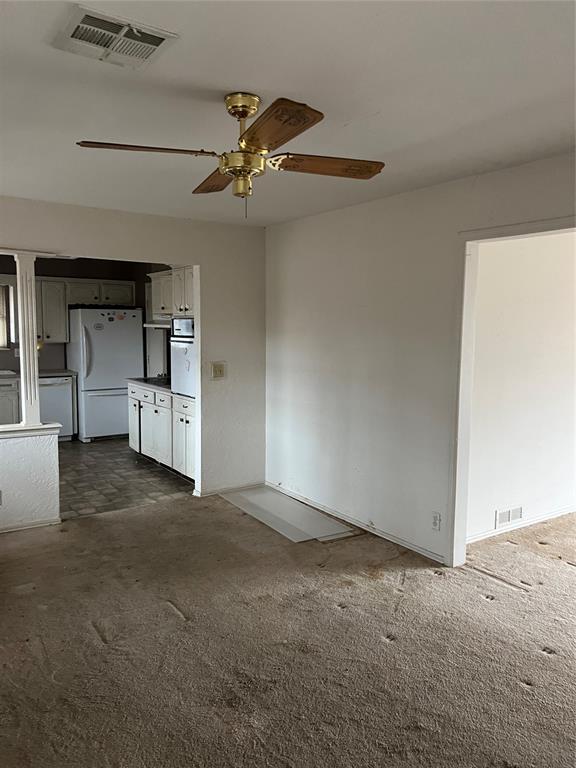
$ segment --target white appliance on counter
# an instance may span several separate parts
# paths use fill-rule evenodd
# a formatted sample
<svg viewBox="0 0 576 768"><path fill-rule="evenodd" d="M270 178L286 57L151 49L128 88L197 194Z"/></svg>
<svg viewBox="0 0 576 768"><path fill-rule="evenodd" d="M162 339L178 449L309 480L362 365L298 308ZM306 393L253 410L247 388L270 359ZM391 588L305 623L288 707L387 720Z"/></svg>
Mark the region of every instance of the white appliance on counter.
<svg viewBox="0 0 576 768"><path fill-rule="evenodd" d="M78 436L81 441L88 442L93 438L128 433L128 397L126 379L144 376L142 309L98 308L83 308L70 310L70 341L67 345L67 366L78 373Z"/></svg>
<svg viewBox="0 0 576 768"><path fill-rule="evenodd" d="M48 377L42 374L39 380L40 417L42 423L60 423L62 427L59 434L59 439L71 439L76 430L73 385L73 376L60 376Z"/></svg>
<svg viewBox="0 0 576 768"><path fill-rule="evenodd" d="M194 319L190 317L174 317L171 322L170 355L170 369L171 389L172 393L196 398L197 388L197 368L198 362L194 331Z"/></svg>

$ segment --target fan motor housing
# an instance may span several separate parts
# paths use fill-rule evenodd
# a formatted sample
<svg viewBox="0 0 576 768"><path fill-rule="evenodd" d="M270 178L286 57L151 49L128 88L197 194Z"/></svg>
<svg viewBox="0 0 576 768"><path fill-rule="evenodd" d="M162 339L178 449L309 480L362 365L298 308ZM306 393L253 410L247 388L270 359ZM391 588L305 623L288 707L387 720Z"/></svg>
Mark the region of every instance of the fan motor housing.
<svg viewBox="0 0 576 768"><path fill-rule="evenodd" d="M264 174L266 169L266 159L261 155L254 153L243 151L234 151L232 152L224 153L220 156L219 167L220 172L233 177L234 181L233 192L234 196L244 197L252 195L252 177Z"/></svg>

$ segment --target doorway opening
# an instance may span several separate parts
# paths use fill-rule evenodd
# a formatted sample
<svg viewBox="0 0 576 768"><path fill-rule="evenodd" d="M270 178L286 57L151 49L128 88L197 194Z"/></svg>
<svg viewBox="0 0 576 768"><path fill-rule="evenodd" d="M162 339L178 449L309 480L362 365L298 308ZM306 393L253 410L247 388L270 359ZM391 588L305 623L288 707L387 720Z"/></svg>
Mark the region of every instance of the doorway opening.
<svg viewBox="0 0 576 768"><path fill-rule="evenodd" d="M462 545L576 510L576 230L570 229L468 243L466 269L462 347L456 491L456 524L466 528Z"/></svg>
<svg viewBox="0 0 576 768"><path fill-rule="evenodd" d="M170 386L170 322L174 314L193 317L192 292L192 268L173 268L164 264L81 258L36 258L34 262L40 420L42 424L60 423L59 448L60 512L62 520L187 496L195 491L191 462L173 465L173 398ZM19 407L20 369L20 340L17 333L18 301L15 260L12 255L0 255L0 348L0 423L17 424L21 418ZM195 444L195 429L192 412L183 422L182 434L194 435L188 441ZM173 272L178 275L180 293L173 294ZM139 428L146 416L148 432ZM195 406L187 403L189 413Z"/></svg>

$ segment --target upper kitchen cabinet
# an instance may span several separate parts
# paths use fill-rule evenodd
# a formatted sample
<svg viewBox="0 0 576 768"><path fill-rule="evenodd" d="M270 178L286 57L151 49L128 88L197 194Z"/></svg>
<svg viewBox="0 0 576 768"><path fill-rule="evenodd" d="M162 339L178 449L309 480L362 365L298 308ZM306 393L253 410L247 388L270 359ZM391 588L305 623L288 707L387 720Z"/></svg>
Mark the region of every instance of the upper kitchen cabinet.
<svg viewBox="0 0 576 768"><path fill-rule="evenodd" d="M194 314L193 297L193 267L180 267L172 270L173 284L173 315L179 315L190 316Z"/></svg>
<svg viewBox="0 0 576 768"><path fill-rule="evenodd" d="M117 305L121 306L125 305L134 306L134 284L129 282L101 282L101 294L100 303L108 305Z"/></svg>
<svg viewBox="0 0 576 768"><path fill-rule="evenodd" d="M67 287L65 281L42 280L41 285L41 309L37 308L37 312L41 317L42 339L48 343L64 343L68 341L67 292ZM38 323L38 333L40 333L40 323Z"/></svg>
<svg viewBox="0 0 576 768"><path fill-rule="evenodd" d="M74 282L68 282L68 304L96 304L100 303L100 282L80 281Z"/></svg>
<svg viewBox="0 0 576 768"><path fill-rule="evenodd" d="M153 318L161 319L172 316L173 302L173 287L172 272L150 273L151 283L152 312Z"/></svg>

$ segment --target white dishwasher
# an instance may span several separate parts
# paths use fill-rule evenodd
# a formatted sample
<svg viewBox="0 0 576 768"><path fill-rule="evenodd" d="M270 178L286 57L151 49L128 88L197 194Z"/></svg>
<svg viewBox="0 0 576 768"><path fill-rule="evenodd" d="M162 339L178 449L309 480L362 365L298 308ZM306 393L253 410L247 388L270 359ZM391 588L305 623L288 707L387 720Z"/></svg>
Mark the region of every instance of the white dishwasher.
<svg viewBox="0 0 576 768"><path fill-rule="evenodd" d="M40 416L42 423L60 423L62 427L59 434L60 438L71 438L75 431L73 384L73 376L55 377L40 377L39 382L40 406Z"/></svg>

